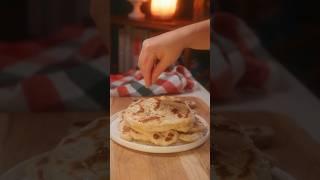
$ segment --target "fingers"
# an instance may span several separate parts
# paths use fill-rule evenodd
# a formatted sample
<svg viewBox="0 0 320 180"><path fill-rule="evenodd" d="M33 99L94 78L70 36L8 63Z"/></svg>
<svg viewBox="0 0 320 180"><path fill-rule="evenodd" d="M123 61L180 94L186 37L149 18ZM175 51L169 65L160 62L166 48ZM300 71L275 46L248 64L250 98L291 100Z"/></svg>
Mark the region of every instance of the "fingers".
<svg viewBox="0 0 320 180"><path fill-rule="evenodd" d="M153 56L149 57L146 60L145 64L141 65L144 66L145 78L144 77L145 81L145 86L147 87L151 86L152 82L151 81L152 76L152 72L154 65L154 58Z"/></svg>
<svg viewBox="0 0 320 180"><path fill-rule="evenodd" d="M139 57L139 64L138 64L142 74L144 78L146 88L147 87L148 87L152 84L151 81L151 75L154 64L154 56L152 55L147 55L146 53L142 52L141 53Z"/></svg>
<svg viewBox="0 0 320 180"><path fill-rule="evenodd" d="M152 74L152 83L155 83L156 81L159 77L162 72L165 71L168 66L165 60L163 60L159 62L154 68Z"/></svg>

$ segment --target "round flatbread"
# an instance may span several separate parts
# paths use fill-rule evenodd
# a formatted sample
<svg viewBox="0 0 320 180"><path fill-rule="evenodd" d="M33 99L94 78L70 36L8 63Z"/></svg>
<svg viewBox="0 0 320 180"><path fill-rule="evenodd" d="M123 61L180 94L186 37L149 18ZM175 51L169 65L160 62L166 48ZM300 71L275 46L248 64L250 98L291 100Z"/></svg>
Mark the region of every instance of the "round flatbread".
<svg viewBox="0 0 320 180"><path fill-rule="evenodd" d="M136 131L129 126L126 122L122 120L119 127L120 129L120 136L124 139L128 140L129 141L133 141L133 140L141 142L150 143L161 146L167 146L176 143L179 135L177 131L171 130L163 132L153 133L145 132L143 133Z"/></svg>
<svg viewBox="0 0 320 180"><path fill-rule="evenodd" d="M173 130L171 130L164 132L154 133L151 140L152 143L158 145L163 146L167 146L173 144L177 142L179 136L178 132Z"/></svg>
<svg viewBox="0 0 320 180"><path fill-rule="evenodd" d="M191 142L195 141L199 139L203 136L204 133L200 132L195 132L191 133L180 133L179 136L179 140L181 140L185 142Z"/></svg>
<svg viewBox="0 0 320 180"><path fill-rule="evenodd" d="M180 132L179 135L179 140L183 141L184 142L192 142L197 140L202 137L205 133L207 129L206 128L206 127L201 121L196 118L196 120L191 128L188 132Z"/></svg>
<svg viewBox="0 0 320 180"><path fill-rule="evenodd" d="M127 109L123 111L122 115L122 119L126 121L130 126L132 128L140 132L163 132L171 130L174 130L182 132L188 132L192 126L195 120L195 116L191 109L186 103L175 98L171 98L162 96L164 97L154 97L146 99L141 99L129 105Z"/></svg>

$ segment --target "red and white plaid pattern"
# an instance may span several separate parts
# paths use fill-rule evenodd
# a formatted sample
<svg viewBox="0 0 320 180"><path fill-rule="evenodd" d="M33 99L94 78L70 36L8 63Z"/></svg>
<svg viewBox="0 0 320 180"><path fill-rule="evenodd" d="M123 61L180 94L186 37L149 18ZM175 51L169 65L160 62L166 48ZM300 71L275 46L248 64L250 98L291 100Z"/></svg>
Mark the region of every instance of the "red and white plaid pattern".
<svg viewBox="0 0 320 180"><path fill-rule="evenodd" d="M132 70L125 74L110 75L110 81L111 85L110 94L112 96L146 96L166 94L176 94L195 90L196 86L195 80L193 78L191 73L183 66L178 65L162 73L157 81L153 85L148 88L144 87L144 80L142 74L139 70L135 71Z"/></svg>

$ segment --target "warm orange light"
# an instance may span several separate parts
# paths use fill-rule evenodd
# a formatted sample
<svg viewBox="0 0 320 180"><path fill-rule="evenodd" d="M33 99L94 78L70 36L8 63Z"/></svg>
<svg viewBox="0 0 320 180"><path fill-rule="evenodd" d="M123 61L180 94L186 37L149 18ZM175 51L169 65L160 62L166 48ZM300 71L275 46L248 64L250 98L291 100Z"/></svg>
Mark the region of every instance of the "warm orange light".
<svg viewBox="0 0 320 180"><path fill-rule="evenodd" d="M169 19L173 17L176 11L177 7L177 0L152 0L151 3L151 14L155 17L159 18L160 19Z"/></svg>

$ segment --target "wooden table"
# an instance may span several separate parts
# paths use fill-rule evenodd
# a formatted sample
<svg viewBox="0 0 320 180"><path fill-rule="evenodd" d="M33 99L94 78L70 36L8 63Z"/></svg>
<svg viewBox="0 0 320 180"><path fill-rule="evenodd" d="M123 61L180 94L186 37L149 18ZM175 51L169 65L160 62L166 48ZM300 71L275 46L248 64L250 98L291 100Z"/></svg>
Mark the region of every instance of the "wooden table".
<svg viewBox="0 0 320 180"><path fill-rule="evenodd" d="M0 113L0 175L12 167L13 167L22 161L50 150L64 137L73 131L79 129L95 119L102 116L106 116L106 114L102 112L70 112L68 113Z"/></svg>
<svg viewBox="0 0 320 180"><path fill-rule="evenodd" d="M131 150L117 144L110 140L110 172L111 180L137 180L135 179L144 180L179 180L177 179L192 180L197 179L206 180L210 180L210 145L209 140L201 146L195 149L180 153L164 154L157 154L145 153ZM127 107L130 102L132 102L132 98L114 97L110 101L111 115ZM204 102L197 98L190 98L196 102L197 106L195 110L209 122L210 117L209 108Z"/></svg>

